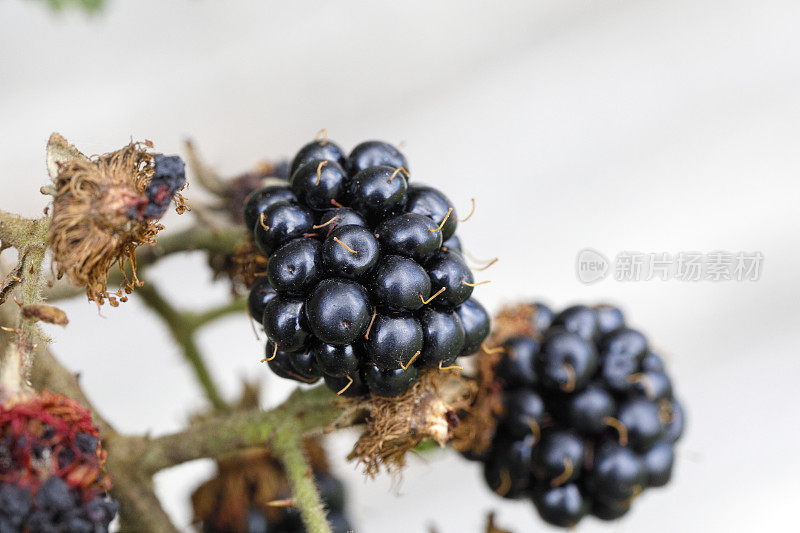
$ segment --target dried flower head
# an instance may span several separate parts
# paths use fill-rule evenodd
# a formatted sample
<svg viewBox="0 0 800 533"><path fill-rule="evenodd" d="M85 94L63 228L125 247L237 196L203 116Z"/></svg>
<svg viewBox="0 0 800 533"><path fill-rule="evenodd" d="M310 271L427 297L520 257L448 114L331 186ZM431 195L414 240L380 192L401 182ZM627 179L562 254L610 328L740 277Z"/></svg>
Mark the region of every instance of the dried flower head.
<svg viewBox="0 0 800 533"><path fill-rule="evenodd" d="M0 406L0 502L0 523L12 526L8 530L31 531L57 530L56 523L62 514L71 516L73 527L79 526L92 531L106 531L117 510L117 504L107 499L106 494L112 484L104 472L106 453L101 447L98 429L92 422L90 413L75 401L63 395L45 392Z"/></svg>
<svg viewBox="0 0 800 533"><path fill-rule="evenodd" d="M58 159L55 165L50 165L55 190L52 219L49 231L49 241L53 254L53 261L58 277L65 275L75 284L86 288L88 298L101 305L107 297L112 305L117 305L117 298L126 301L125 293L129 293L140 283L136 276L135 249L143 243L154 244L157 233L164 227L157 222L174 196L179 214L185 210L184 200L178 192L184 185L183 163L177 158L152 154L150 143L131 143L117 151L89 158L72 149L77 155L70 157L69 152ZM107 289L109 270L114 265L119 265L124 280L119 290L112 294ZM62 136L53 134L48 148L66 143ZM131 261L132 279L128 279L123 267L126 261Z"/></svg>
<svg viewBox="0 0 800 533"><path fill-rule="evenodd" d="M493 330L476 357L477 383L477 392L474 402L460 413L461 422L454 432L452 444L458 452L479 456L486 452L491 444L499 417L503 413L502 386L496 381L494 367L503 355L492 348L503 344L509 338L516 336L526 336L537 337L541 334L536 325L536 306L529 304L516 304L502 308L493 319Z"/></svg>
<svg viewBox="0 0 800 533"><path fill-rule="evenodd" d="M366 427L347 458L362 463L366 475L373 477L379 473L382 467L391 472L398 472L405 464L406 453L415 448L424 440L431 439L441 446L446 444L459 424L458 411L464 409L474 400L475 388L473 383L454 373L435 369L422 372L419 379L408 391L396 398L383 398L369 395L359 399L347 400L355 410L367 410Z"/></svg>

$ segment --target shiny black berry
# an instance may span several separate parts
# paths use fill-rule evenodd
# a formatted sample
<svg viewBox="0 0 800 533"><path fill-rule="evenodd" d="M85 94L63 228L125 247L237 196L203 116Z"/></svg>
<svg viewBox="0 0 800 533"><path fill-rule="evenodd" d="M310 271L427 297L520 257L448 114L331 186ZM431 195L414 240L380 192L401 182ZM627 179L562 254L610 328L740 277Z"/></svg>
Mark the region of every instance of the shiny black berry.
<svg viewBox="0 0 800 533"><path fill-rule="evenodd" d="M382 249L385 253L389 253L406 256L418 262L422 263L438 251L442 244L442 236L435 223L427 217L413 213L404 213L381 223L375 230Z"/></svg>
<svg viewBox="0 0 800 533"><path fill-rule="evenodd" d="M267 208L275 203L282 201L286 201L290 203L297 203L297 198L287 186L279 185L271 185L252 192L245 201L243 213L245 224L250 231L254 230L256 223L258 223L261 215Z"/></svg>
<svg viewBox="0 0 800 533"><path fill-rule="evenodd" d="M337 227L348 225L354 225L367 228L368 225L364 217L354 210L346 207L328 209L320 213L318 217L317 227L315 231L320 232L323 236L328 234Z"/></svg>
<svg viewBox="0 0 800 533"><path fill-rule="evenodd" d="M423 332L423 346L422 351L415 364L421 367L433 367L448 366L454 363L457 357L462 353L465 340L465 332L457 313L450 311L441 311L430 308L426 308L420 313L419 318Z"/></svg>
<svg viewBox="0 0 800 533"><path fill-rule="evenodd" d="M621 446L612 440L604 443L596 449L592 470L587 482L589 488L593 494L613 500L623 500L639 493L646 484L646 473L642 459L628 448Z"/></svg>
<svg viewBox="0 0 800 533"><path fill-rule="evenodd" d="M570 426L580 433L589 434L599 434L608 428L607 419L614 416L616 412L616 403L611 393L604 388L596 385L589 386L566 399L566 418Z"/></svg>
<svg viewBox="0 0 800 533"><path fill-rule="evenodd" d="M445 251L439 251L426 264L426 268L431 280L431 289L433 294L444 289L434 301L434 305L450 308L454 308L465 302L472 295L474 279L471 271L459 254L455 252Z"/></svg>
<svg viewBox="0 0 800 533"><path fill-rule="evenodd" d="M469 298L455 309L460 319L465 331L465 342L462 351L462 355L470 355L478 351L481 345L488 335L490 330L490 316L483 306L473 298Z"/></svg>
<svg viewBox="0 0 800 533"><path fill-rule="evenodd" d="M576 333L585 339L591 340L595 335L598 328L598 320L595 310L583 305L575 305L565 309L555 316L552 323L553 325L560 326L569 331Z"/></svg>
<svg viewBox="0 0 800 533"><path fill-rule="evenodd" d="M267 277L263 276L256 279L256 282L250 290L248 297L248 310L250 314L258 323L262 323L264 311L268 302L277 296L277 292L271 286Z"/></svg>
<svg viewBox="0 0 800 533"><path fill-rule="evenodd" d="M350 344L362 335L368 324L372 314L366 289L360 283L340 278L329 278L319 283L311 292L307 300L305 309L309 326L318 339L325 343L337 345Z"/></svg>
<svg viewBox="0 0 800 533"><path fill-rule="evenodd" d="M484 477L490 489L500 496L511 499L520 497L528 491L531 486L531 463L532 451L536 441L532 434L521 439L498 438L493 442L491 450L484 461Z"/></svg>
<svg viewBox="0 0 800 533"><path fill-rule="evenodd" d="M558 329L546 337L541 349L536 356L534 362L538 378L543 387L552 391L561 391L569 393L582 389L588 382L594 374L598 366L598 359L594 345L576 333Z"/></svg>
<svg viewBox="0 0 800 533"><path fill-rule="evenodd" d="M315 159L300 166L291 177L290 185L292 190L300 202L315 210L326 210L331 208L337 200L342 200L348 180L348 176L343 168L334 161Z"/></svg>
<svg viewBox="0 0 800 533"><path fill-rule="evenodd" d="M668 441L662 441L655 444L643 454L642 458L647 480L647 485L651 487L660 487L668 484L671 478L675 455L672 443Z"/></svg>
<svg viewBox="0 0 800 533"><path fill-rule="evenodd" d="M545 415L545 403L541 396L532 390L524 389L519 389L506 392L503 399L504 414L501 423L503 432L515 438L522 438L529 434L540 434Z"/></svg>
<svg viewBox="0 0 800 533"><path fill-rule="evenodd" d="M314 217L309 209L298 204L281 201L271 205L264 211L263 215L255 225L254 237L257 245L265 254L270 255L279 247L290 240L301 237L313 231Z"/></svg>
<svg viewBox="0 0 800 533"><path fill-rule="evenodd" d="M338 377L327 375L323 375L324 382L327 387L342 397L357 397L369 393L369 389L358 373L353 373L342 377Z"/></svg>
<svg viewBox="0 0 800 533"><path fill-rule="evenodd" d="M416 367L412 365L405 368L398 368L385 370L380 368L374 364L370 363L365 366L364 371L364 380L372 394L384 397L394 397L400 395L409 389L413 382L417 379L418 371Z"/></svg>
<svg viewBox="0 0 800 533"><path fill-rule="evenodd" d="M363 227L352 225L338 226L327 235L322 246L321 258L326 272L330 275L354 279L358 279L370 272L378 262L380 255L380 250L378 242L370 230Z"/></svg>
<svg viewBox="0 0 800 533"><path fill-rule="evenodd" d="M540 342L532 337L512 337L505 342L502 348L502 357L495 367L496 378L508 389L519 387L531 387L537 384L537 376L534 366L534 361L541 347Z"/></svg>
<svg viewBox="0 0 800 533"><path fill-rule="evenodd" d="M341 345L332 345L316 340L313 344L310 351L316 361L318 367L322 373L334 377L343 377L347 375L354 375L359 371L360 361L353 345L349 344Z"/></svg>
<svg viewBox="0 0 800 533"><path fill-rule="evenodd" d="M362 340L364 355L369 361L382 369L390 370L408 366L414 358L419 356L423 347L423 330L418 319L411 316L395 316L378 314L374 320L366 338Z"/></svg>
<svg viewBox="0 0 800 533"><path fill-rule="evenodd" d="M263 318L263 325L269 340L278 345L280 350L293 351L303 349L309 336L304 313L304 304L303 299L279 296L267 302Z"/></svg>
<svg viewBox="0 0 800 533"><path fill-rule="evenodd" d="M380 141L367 141L356 146L349 155L348 159L351 175L368 168L383 165L394 169L402 167L407 171L409 170L408 163L404 155L395 147L387 143Z"/></svg>
<svg viewBox="0 0 800 533"><path fill-rule="evenodd" d="M443 240L446 241L454 236L457 226L457 216L452 203L444 194L435 188L416 184L409 186L408 194L407 211L428 217L434 222L437 227L444 222L441 231ZM455 248L460 251L460 245Z"/></svg>
<svg viewBox="0 0 800 533"><path fill-rule="evenodd" d="M371 278L369 289L375 305L388 310L401 312L415 311L421 308L430 296L431 283L427 272L416 262L410 259L395 255L385 255L378 264Z"/></svg>
<svg viewBox="0 0 800 533"><path fill-rule="evenodd" d="M558 429L553 429L544 432L535 450L535 459L533 465L534 471L538 479L550 481L557 478L559 483L575 480L580 476L585 456L584 441L576 434L568 430Z"/></svg>
<svg viewBox="0 0 800 533"><path fill-rule="evenodd" d="M279 248L272 254L267 269L269 283L274 289L282 294L301 296L305 294L318 283L322 274L322 246L319 241L309 238L299 238L290 241Z"/></svg>
<svg viewBox="0 0 800 533"><path fill-rule="evenodd" d="M303 165L308 162L314 160L326 160L334 162L343 167L347 165L344 151L336 144L326 139L321 140L316 140L303 146L297 153L290 165L289 172L290 178Z"/></svg>
<svg viewBox="0 0 800 533"><path fill-rule="evenodd" d="M401 212L407 202L407 184L405 176L392 167L386 166L373 166L360 171L351 179L349 195L351 207L364 214L369 222L377 222Z"/></svg>
<svg viewBox="0 0 800 533"><path fill-rule="evenodd" d="M545 486L535 491L533 501L538 512L543 520L553 525L566 528L572 527L576 524L587 514L589 507L588 503L576 484L568 484L555 487Z"/></svg>
<svg viewBox="0 0 800 533"><path fill-rule="evenodd" d="M597 319L597 332L598 336L603 336L624 326L625 319L623 313L619 308L606 304L602 304L594 307L595 314Z"/></svg>

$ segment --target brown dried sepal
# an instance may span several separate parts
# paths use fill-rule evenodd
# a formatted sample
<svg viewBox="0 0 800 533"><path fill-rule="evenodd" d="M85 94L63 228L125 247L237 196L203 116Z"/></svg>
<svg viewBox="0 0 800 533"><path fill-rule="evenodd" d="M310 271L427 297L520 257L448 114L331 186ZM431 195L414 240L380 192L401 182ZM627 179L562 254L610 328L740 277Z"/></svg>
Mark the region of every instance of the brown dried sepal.
<svg viewBox="0 0 800 533"><path fill-rule="evenodd" d="M69 158L70 151L63 157L51 162L48 153L48 164L58 170L53 180L56 193L53 202L53 214L48 237L53 254L53 264L58 277L65 275L77 286L85 287L88 298L100 305L108 298L112 306L118 305L117 299L126 300L125 295L141 284L136 276L135 251L140 244L154 244L157 233L163 228L157 221L135 216L147 202L144 192L154 172L153 155L145 143L131 143L117 151L87 159L71 147L77 156ZM107 288L109 269L115 265L119 266L124 280L118 291L110 294ZM66 144L63 138L54 133L50 146ZM131 280L127 277L124 267L128 260L131 265ZM177 193L174 199L182 212L183 198Z"/></svg>
<svg viewBox="0 0 800 533"><path fill-rule="evenodd" d="M30 320L39 321L64 327L68 324L69 321L65 312L60 309L50 305L44 304L30 304L22 307L21 312L23 317Z"/></svg>
<svg viewBox="0 0 800 533"><path fill-rule="evenodd" d="M419 379L407 392L396 398L384 398L368 396L347 401L348 407L355 411L367 412L365 429L348 456L348 460L355 460L362 464L365 475L373 477L383 468L390 472L398 472L405 464L406 453L415 448L424 440L431 439L443 446L448 442L459 423L459 419L456 413L470 405L474 399L476 390L474 383L452 372L434 369L422 372Z"/></svg>
<svg viewBox="0 0 800 533"><path fill-rule="evenodd" d="M248 236L247 241L236 247L233 254L209 254L208 263L214 275L214 279L228 279L231 283L231 290L233 294L238 296L247 292L253 285L258 277L266 275L268 259L257 247L251 236Z"/></svg>
<svg viewBox="0 0 800 533"><path fill-rule="evenodd" d="M459 414L462 421L455 430L452 441L453 447L460 452L478 456L483 455L489 448L493 439L498 419L503 414L502 388L495 378L494 367L502 357L502 352L496 349L504 344L507 339L517 336L526 336L539 337L541 333L536 326L536 306L529 304L514 304L502 308L494 318L492 332L475 357L477 384L477 391L475 402Z"/></svg>

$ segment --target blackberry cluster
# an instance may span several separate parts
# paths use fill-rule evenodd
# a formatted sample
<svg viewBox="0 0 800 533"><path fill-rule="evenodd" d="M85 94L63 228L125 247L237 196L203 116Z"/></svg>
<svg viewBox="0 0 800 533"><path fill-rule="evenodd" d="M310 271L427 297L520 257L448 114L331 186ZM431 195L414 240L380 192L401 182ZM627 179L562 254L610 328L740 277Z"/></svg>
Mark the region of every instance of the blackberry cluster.
<svg viewBox="0 0 800 533"><path fill-rule="evenodd" d="M503 409L490 450L482 457L485 480L494 491L506 498L530 497L542 518L552 525L571 527L589 512L602 520L612 520L627 514L633 499L648 487L659 487L669 483L674 459L674 445L683 432L684 416L661 357L651 350L643 333L626 326L622 311L612 306L572 306L556 315L545 305L535 304L535 328L541 335L509 337L500 347L488 351L500 355L494 367L495 382L502 389Z"/></svg>
<svg viewBox="0 0 800 533"><path fill-rule="evenodd" d="M108 531L109 524L117 513L118 505L105 496L110 484L102 471L105 454L100 447L99 436L88 412L73 401L65 397L51 394L44 394L9 406L0 406L0 532L75 533L98 533Z"/></svg>
<svg viewBox="0 0 800 533"><path fill-rule="evenodd" d="M382 396L400 396L417 378L420 369L452 366L457 357L474 353L489 332L489 315L472 296L475 278L462 257L456 230L458 221L452 203L443 193L431 187L409 183L407 159L394 147L384 142L370 141L357 145L347 157L338 145L325 139L304 145L290 164L288 186L272 185L252 193L245 204L244 219L261 251L269 257L267 275L256 283L250 294L250 313L261 320L268 337L266 360L272 371L282 377L310 383L322 378L329 387L346 397L371 393Z"/></svg>

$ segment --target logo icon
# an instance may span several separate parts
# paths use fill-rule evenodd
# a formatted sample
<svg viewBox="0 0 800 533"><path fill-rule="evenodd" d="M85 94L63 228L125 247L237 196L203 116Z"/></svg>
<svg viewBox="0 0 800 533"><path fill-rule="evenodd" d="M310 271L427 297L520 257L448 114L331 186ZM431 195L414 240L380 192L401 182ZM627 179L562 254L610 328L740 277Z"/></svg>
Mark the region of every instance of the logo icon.
<svg viewBox="0 0 800 533"><path fill-rule="evenodd" d="M597 282L607 277L610 265L609 261L602 253L590 248L585 248L578 253L576 263L576 273L577 277L582 283L589 284Z"/></svg>

